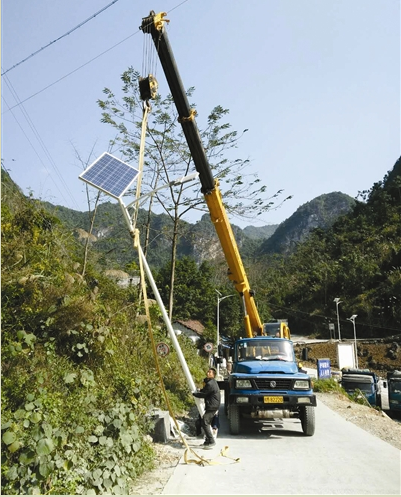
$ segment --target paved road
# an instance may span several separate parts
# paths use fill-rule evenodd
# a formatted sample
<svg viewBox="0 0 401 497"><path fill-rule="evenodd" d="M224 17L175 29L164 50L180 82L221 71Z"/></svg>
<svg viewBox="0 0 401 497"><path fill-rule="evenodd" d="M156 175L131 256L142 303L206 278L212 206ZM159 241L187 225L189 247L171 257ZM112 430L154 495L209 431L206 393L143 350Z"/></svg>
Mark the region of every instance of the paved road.
<svg viewBox="0 0 401 497"><path fill-rule="evenodd" d="M163 491L163 495L228 495L283 494L300 495L304 494L333 495L347 494L370 495L401 495L401 464L400 451L358 427L347 421L319 401L316 410L316 431L314 437L304 437L298 420L286 420L283 428L260 429L262 425L250 424L242 435L233 437L229 433L227 420L222 406L220 413L221 426L215 449L207 451L197 448L199 454L210 459L214 459L222 464L202 467L194 464L187 465L181 460ZM229 456L240 459L240 463L235 463L218 455L224 446L229 446ZM201 440L192 442L202 444Z"/></svg>

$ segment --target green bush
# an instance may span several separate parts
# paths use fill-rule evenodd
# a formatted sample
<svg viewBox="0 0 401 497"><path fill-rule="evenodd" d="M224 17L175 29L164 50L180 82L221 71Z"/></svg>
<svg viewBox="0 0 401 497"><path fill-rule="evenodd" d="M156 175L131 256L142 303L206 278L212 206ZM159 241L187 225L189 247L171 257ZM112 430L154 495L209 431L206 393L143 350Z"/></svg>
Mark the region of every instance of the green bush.
<svg viewBox="0 0 401 497"><path fill-rule="evenodd" d="M345 394L345 392L343 388L339 385L339 383L332 378L328 379L321 379L313 380L313 390L316 392L337 392Z"/></svg>

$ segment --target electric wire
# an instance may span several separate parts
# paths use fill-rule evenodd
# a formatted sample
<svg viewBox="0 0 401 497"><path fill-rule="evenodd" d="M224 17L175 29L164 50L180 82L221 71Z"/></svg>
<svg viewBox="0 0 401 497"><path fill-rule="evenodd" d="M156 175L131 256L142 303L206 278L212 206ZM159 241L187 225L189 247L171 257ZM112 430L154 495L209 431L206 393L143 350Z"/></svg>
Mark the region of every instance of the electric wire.
<svg viewBox="0 0 401 497"><path fill-rule="evenodd" d="M9 109L10 110L24 103L34 97L38 95L51 87L68 77L81 69L102 56L124 42L139 32L139 30L134 33L130 35L108 49L99 54L72 71L68 73L52 83L35 93L16 104Z"/></svg>
<svg viewBox="0 0 401 497"><path fill-rule="evenodd" d="M20 65L34 56L47 48L58 41L67 36L85 24L117 2L118 0L113 0L112 2L94 14L90 17L73 28L66 33L54 40L49 43L22 60L0 74L2 76L6 74L13 69Z"/></svg>
<svg viewBox="0 0 401 497"><path fill-rule="evenodd" d="M16 104L5 111L7 112L15 108L45 91L46 90L83 68L112 50L126 41L139 33L141 29L139 29L133 33L99 54L83 64L45 87ZM190 0L184 0L184 1L172 8L167 12L171 12L178 8ZM156 71L157 63L156 58L154 64L155 66L153 75L156 76ZM11 68L1 74L4 75L13 68ZM146 74L143 70L142 74Z"/></svg>
<svg viewBox="0 0 401 497"><path fill-rule="evenodd" d="M75 206L78 205L68 186L63 177L59 171L56 164L41 137L36 127L32 121L24 106L21 105L20 109L28 124L47 158L52 166L64 188L65 192L69 195L70 199ZM33 148L36 154L52 180L55 184L63 199L66 200L63 193L59 188L56 182L55 183L50 172L37 152L31 141L30 141L14 113L12 113L14 118L17 122L26 137ZM5 75L4 80L6 84L14 98L18 102L19 98L14 88L7 75ZM3 96L3 98L6 103L7 107L8 105Z"/></svg>
<svg viewBox="0 0 401 497"><path fill-rule="evenodd" d="M23 128L21 124L15 115L11 110L11 112L15 120L22 132L25 137L32 148L34 152L50 177L61 196L62 199L68 204L68 203L62 191L59 187L58 185L53 179L45 164L39 154L35 147ZM8 104L4 97L2 97L4 101L8 108Z"/></svg>

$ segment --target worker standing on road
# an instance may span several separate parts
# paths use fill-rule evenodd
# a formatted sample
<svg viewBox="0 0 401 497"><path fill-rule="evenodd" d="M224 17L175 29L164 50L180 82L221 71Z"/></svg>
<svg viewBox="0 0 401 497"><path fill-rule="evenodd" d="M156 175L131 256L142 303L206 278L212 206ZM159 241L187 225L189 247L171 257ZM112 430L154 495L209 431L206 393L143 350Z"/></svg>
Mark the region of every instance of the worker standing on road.
<svg viewBox="0 0 401 497"><path fill-rule="evenodd" d="M220 389L218 384L215 379L216 373L216 368L209 368L205 382L205 386L198 392L193 392L193 395L198 398L203 398L205 401L205 411L202 418L202 427L205 433L205 441L202 447L207 449L213 447L216 443L214 439L211 427L212 420L218 411L221 403Z"/></svg>

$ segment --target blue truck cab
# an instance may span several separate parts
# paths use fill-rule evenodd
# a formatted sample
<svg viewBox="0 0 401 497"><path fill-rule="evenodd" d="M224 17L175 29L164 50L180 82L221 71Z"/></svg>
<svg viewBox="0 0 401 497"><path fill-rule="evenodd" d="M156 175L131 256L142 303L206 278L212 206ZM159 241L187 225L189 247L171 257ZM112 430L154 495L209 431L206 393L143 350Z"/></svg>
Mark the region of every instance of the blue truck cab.
<svg viewBox="0 0 401 497"><path fill-rule="evenodd" d="M352 395L359 391L364 395L371 406L377 406L380 404L379 399L379 376L375 373L367 369L355 369L347 368L342 370L342 374L341 385L348 394Z"/></svg>
<svg viewBox="0 0 401 497"><path fill-rule="evenodd" d="M396 370L388 373L387 374L388 392L389 404L389 408L391 413L396 413L401 414L401 371Z"/></svg>
<svg viewBox="0 0 401 497"><path fill-rule="evenodd" d="M225 388L225 401L228 414L230 433L235 435L240 433L242 420L246 419L259 420L293 418L300 419L304 435L313 436L315 429L315 417L316 397L313 392L311 380L308 374L301 372L297 364L292 341L282 338L261 336L253 338L244 338L236 341L234 347L233 368Z"/></svg>

